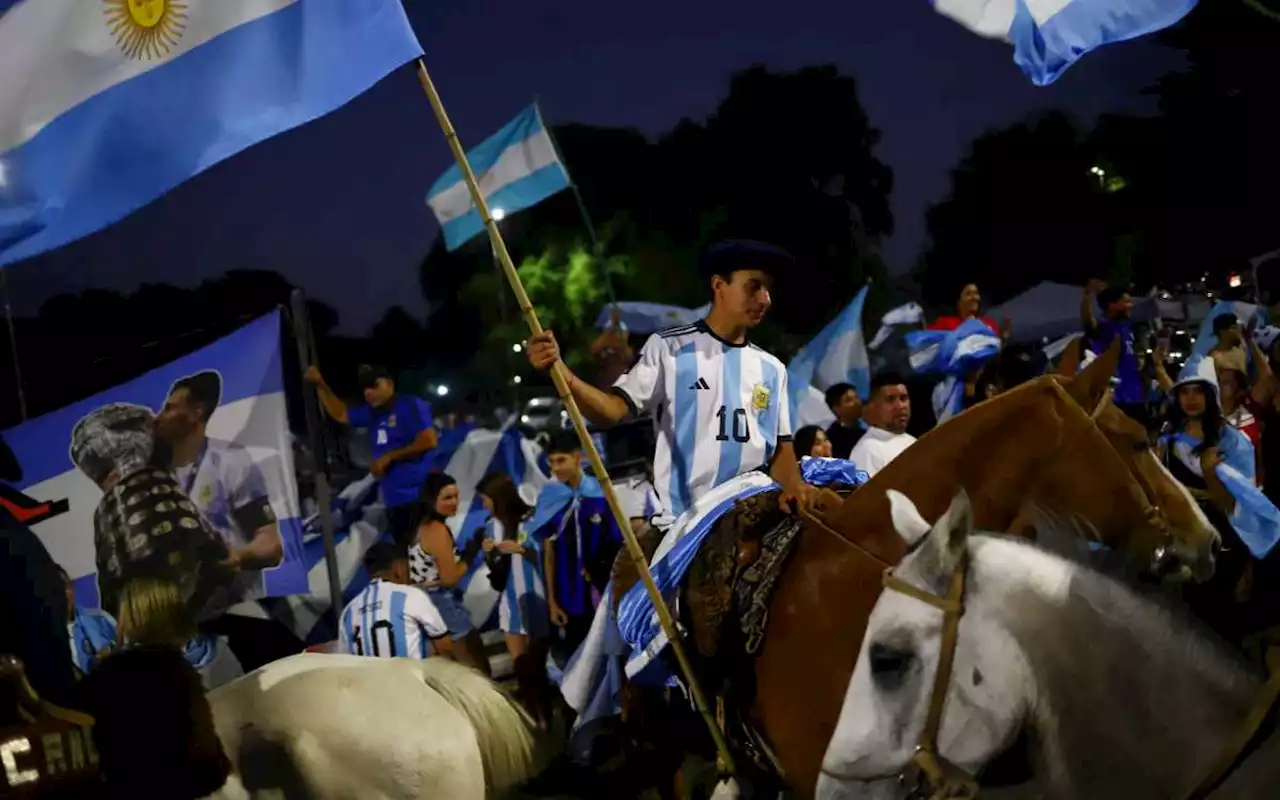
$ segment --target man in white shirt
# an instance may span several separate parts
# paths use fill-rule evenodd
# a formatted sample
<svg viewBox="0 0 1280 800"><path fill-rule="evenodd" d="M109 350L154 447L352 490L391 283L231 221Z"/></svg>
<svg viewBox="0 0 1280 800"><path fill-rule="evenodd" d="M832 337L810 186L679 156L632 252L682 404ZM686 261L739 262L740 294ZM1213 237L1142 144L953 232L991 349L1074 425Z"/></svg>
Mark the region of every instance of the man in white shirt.
<svg viewBox="0 0 1280 800"><path fill-rule="evenodd" d="M609 426L632 416L652 413L657 441L654 460L655 488L664 508L659 526L679 515L703 493L743 473L762 467L783 487L782 504L810 505L817 493L803 482L792 445L785 366L775 357L748 341L748 332L762 321L772 301L770 295L774 275L788 270L794 261L788 253L769 244L738 240L709 246L700 257L700 270L714 300L705 320L653 334L644 344L637 363L606 392L569 373L569 388L587 420ZM535 369L549 369L559 358L559 348L550 330L530 339L526 352Z"/></svg>
<svg viewBox="0 0 1280 800"><path fill-rule="evenodd" d="M917 440L906 432L910 419L910 399L903 378L895 373L886 372L874 376L870 385L870 394L864 406L863 417L870 427L854 447L850 455L850 460L872 477Z"/></svg>

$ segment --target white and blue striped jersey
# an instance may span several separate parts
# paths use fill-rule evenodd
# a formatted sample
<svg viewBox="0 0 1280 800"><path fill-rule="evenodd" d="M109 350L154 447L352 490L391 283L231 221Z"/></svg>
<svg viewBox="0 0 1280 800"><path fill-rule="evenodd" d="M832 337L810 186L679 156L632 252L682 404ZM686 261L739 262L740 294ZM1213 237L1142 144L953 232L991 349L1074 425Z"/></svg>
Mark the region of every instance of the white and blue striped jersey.
<svg viewBox="0 0 1280 800"><path fill-rule="evenodd" d="M424 590L375 579L344 608L341 619L339 643L342 650L351 654L387 658L402 657L425 659L430 655L429 640L448 635L448 630L439 612Z"/></svg>
<svg viewBox="0 0 1280 800"><path fill-rule="evenodd" d="M616 382L613 390L626 400L633 413L653 413L657 441L654 460L654 486L667 514L678 517L701 494L739 474L769 464L779 444L792 438L785 368L777 358L752 344L735 345L723 341L701 322L653 334L643 346L637 364Z"/></svg>

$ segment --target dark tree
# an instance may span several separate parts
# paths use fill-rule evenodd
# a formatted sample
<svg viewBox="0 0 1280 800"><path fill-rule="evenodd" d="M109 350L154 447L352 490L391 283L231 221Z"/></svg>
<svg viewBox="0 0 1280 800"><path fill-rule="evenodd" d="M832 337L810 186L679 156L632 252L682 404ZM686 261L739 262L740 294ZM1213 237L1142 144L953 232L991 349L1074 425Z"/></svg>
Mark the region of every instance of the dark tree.
<svg viewBox="0 0 1280 800"><path fill-rule="evenodd" d="M965 282L977 282L988 300L997 303L1046 279L1081 284L1093 275L1109 275L1114 258L1112 237L1119 222L1110 219L1115 198L1123 194L1078 127L1062 113L1052 112L978 137L953 173L951 195L927 211L929 242L916 275L930 304L948 308Z"/></svg>

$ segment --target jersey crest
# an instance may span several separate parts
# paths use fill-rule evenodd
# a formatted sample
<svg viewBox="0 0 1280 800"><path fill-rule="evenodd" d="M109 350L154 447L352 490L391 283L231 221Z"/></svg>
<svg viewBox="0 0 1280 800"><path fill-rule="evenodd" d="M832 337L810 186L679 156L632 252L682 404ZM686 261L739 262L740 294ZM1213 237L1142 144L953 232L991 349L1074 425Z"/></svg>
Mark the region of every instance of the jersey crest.
<svg viewBox="0 0 1280 800"><path fill-rule="evenodd" d="M752 405L758 415L768 409L771 401L771 393L769 388L763 383L758 383L754 385L752 392Z"/></svg>

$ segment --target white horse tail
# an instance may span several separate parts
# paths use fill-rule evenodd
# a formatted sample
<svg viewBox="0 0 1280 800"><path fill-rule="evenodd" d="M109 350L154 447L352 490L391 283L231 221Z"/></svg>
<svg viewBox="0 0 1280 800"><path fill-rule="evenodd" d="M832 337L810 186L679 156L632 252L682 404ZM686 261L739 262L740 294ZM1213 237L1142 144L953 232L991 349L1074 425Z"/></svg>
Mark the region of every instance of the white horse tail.
<svg viewBox="0 0 1280 800"><path fill-rule="evenodd" d="M478 671L443 657L434 657L415 662L426 685L438 693L470 721L479 743L487 787L491 796L516 788L533 776L535 769L533 722L526 712Z"/></svg>

